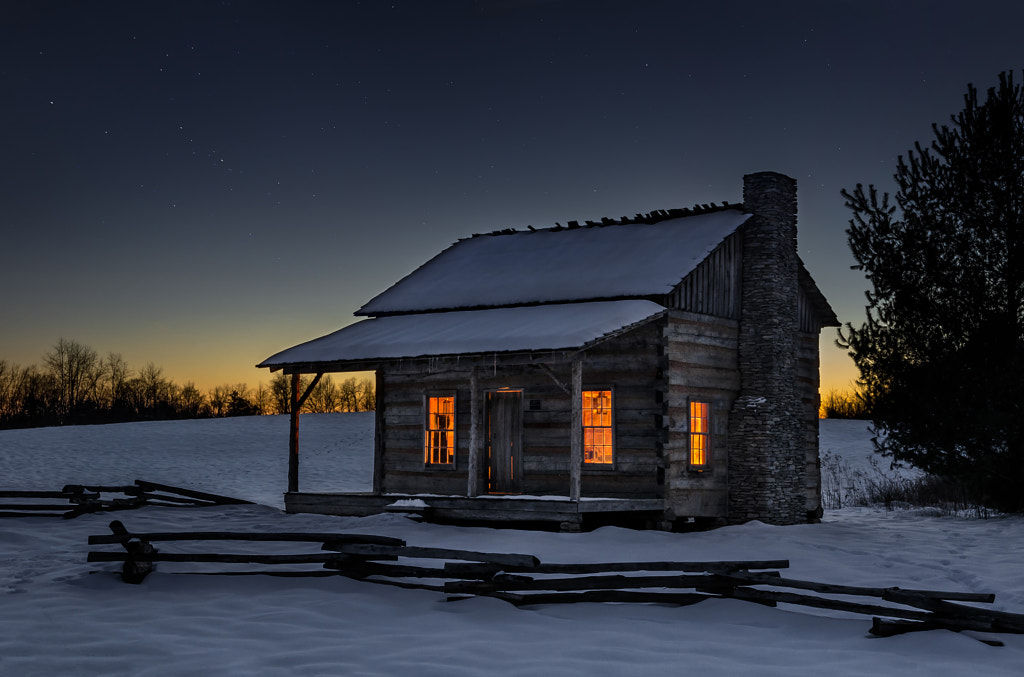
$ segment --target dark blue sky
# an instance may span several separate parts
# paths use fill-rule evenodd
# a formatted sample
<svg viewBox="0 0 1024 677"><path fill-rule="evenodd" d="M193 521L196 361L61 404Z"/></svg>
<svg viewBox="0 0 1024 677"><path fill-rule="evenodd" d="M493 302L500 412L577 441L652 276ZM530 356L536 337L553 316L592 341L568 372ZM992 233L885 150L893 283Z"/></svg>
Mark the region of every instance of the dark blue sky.
<svg viewBox="0 0 1024 677"><path fill-rule="evenodd" d="M999 71L1024 67L1024 6L1016 2L722 2L515 0L431 2L396 0L389 2L31 2L5 9L0 30L2 262L0 273L0 360L36 364L61 336L121 354L137 369L152 361L179 383L192 379L201 386L269 378L251 365L281 349L349 324L354 309L461 236L502 228L618 216L714 201L741 202L742 174L767 169L796 177L800 192L800 255L843 321L862 322L864 279L853 271L844 233L848 218L838 191L863 181L889 189L896 157L960 109L968 81L984 89L995 84ZM856 374L827 331L822 341L825 385L847 385Z"/></svg>

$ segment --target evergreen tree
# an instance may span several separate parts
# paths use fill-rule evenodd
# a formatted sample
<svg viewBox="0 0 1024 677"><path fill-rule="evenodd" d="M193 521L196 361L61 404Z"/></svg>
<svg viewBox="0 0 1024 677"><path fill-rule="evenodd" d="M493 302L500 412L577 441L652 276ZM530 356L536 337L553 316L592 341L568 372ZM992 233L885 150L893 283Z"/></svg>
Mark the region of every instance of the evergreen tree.
<svg viewBox="0 0 1024 677"><path fill-rule="evenodd" d="M884 454L939 475L962 480L993 508L1024 510L1024 166L1024 96L1012 73L1002 73L982 104L975 88L969 84L963 111L952 117L952 126L932 125L935 138L927 150L919 144L897 163L895 205L872 186L842 193L853 215L847 232L852 253L874 288L868 293L867 322L858 329L848 324L837 343L853 356L878 432L876 447Z"/></svg>

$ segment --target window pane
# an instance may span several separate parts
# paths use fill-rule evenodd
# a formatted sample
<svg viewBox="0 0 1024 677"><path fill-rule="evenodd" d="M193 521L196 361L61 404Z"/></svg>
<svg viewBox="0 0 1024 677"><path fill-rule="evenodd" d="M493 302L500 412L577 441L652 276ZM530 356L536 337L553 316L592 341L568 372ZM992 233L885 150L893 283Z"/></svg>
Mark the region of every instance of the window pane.
<svg viewBox="0 0 1024 677"><path fill-rule="evenodd" d="M605 464L611 464L613 459L612 410L612 394L610 390L595 390L582 392L582 415L584 458L584 463Z"/></svg>
<svg viewBox="0 0 1024 677"><path fill-rule="evenodd" d="M708 427L708 404L701 402L690 402L691 432L696 433L705 433L709 432Z"/></svg>
<svg viewBox="0 0 1024 677"><path fill-rule="evenodd" d="M710 438L710 408L708 403L690 401L690 464L694 466L705 466L708 462L708 446Z"/></svg>
<svg viewBox="0 0 1024 677"><path fill-rule="evenodd" d="M454 460L454 429L455 425L454 410L455 400L454 396L440 397L427 397L427 411L424 450L424 462L428 464L452 464Z"/></svg>
<svg viewBox="0 0 1024 677"><path fill-rule="evenodd" d="M691 435L690 456L690 463L693 465L704 465L706 462L706 436L699 434Z"/></svg>

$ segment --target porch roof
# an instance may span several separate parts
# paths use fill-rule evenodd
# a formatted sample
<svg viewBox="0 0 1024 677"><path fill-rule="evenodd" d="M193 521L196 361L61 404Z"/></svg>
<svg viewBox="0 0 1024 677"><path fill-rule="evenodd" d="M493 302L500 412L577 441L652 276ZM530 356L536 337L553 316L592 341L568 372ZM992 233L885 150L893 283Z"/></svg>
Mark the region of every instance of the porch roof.
<svg viewBox="0 0 1024 677"><path fill-rule="evenodd" d="M276 369L287 365L517 351L576 349L615 331L649 318L665 310L659 304L644 300L615 301L534 306L381 317L363 320L327 335L292 347L267 358L256 366Z"/></svg>

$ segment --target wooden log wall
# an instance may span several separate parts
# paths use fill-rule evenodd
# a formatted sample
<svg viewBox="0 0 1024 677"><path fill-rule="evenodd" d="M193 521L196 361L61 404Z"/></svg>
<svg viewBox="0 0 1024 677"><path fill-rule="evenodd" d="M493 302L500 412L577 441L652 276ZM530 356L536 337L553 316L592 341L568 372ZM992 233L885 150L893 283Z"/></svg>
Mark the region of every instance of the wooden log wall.
<svg viewBox="0 0 1024 677"><path fill-rule="evenodd" d="M738 323L734 320L675 310L669 312L665 329L665 350L667 361L666 425L667 437L665 448L667 506L669 518L708 517L725 517L727 513L728 483L728 416L740 387L737 359ZM702 469L691 468L689 464L689 403L693 399L711 404L711 435L708 467Z"/></svg>
<svg viewBox="0 0 1024 677"><path fill-rule="evenodd" d="M664 358L661 344L666 320L662 317L597 345L586 352L583 361L583 389L613 389L615 459L612 469L583 464L582 495L618 498L659 498L664 495L663 478L663 427Z"/></svg>
<svg viewBox="0 0 1024 677"><path fill-rule="evenodd" d="M530 363L518 357L515 361L499 355L443 361L409 360L382 365L379 372L383 388L382 483L384 493L435 493L445 495L466 495L469 481L472 399L469 386L474 366L479 393L480 443L483 451L478 480L481 493L487 493L486 416L484 391L508 388L523 390L523 493L534 495L568 495L570 490L569 461L571 438L571 360ZM648 323L602 342L583 354L583 389L613 389L615 417L615 461L613 469L584 466L582 473L582 497L651 498L660 496L660 426L662 405L658 400L662 319ZM423 462L424 397L429 393L456 395L456 460L454 468L426 467Z"/></svg>
<svg viewBox="0 0 1024 677"><path fill-rule="evenodd" d="M796 340L798 389L801 406L801 419L804 430L803 443L805 450L805 476L806 508L810 521L820 518L822 506L821 499L821 478L819 448L819 420L818 416L820 401L819 350L818 331L812 333L800 332Z"/></svg>
<svg viewBox="0 0 1024 677"><path fill-rule="evenodd" d="M809 299L806 290L801 288L797 298L797 318L799 331L809 333L816 332L820 329L821 323L820 319Z"/></svg>

